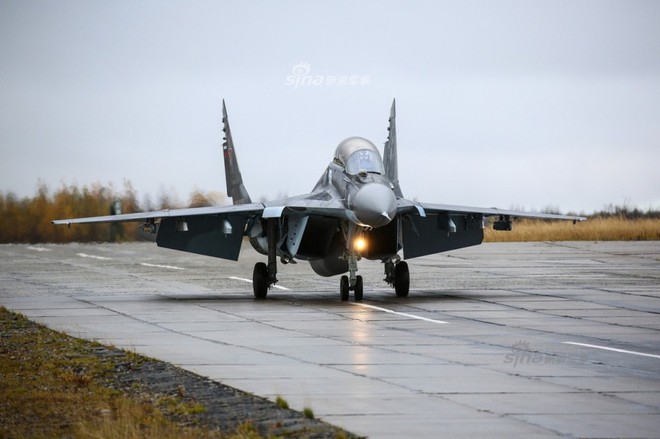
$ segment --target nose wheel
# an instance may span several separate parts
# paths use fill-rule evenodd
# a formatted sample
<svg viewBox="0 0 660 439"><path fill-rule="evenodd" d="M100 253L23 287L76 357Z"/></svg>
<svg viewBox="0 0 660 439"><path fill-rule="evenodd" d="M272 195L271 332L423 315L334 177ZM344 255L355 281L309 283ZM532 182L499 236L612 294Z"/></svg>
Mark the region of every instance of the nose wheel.
<svg viewBox="0 0 660 439"><path fill-rule="evenodd" d="M340 295L341 301L348 301L349 299L349 284L348 277L344 275L344 276L341 277L340 282Z"/></svg>
<svg viewBox="0 0 660 439"><path fill-rule="evenodd" d="M356 282L354 288L354 298L356 302L359 302L363 300L363 281L362 276L356 276Z"/></svg>
<svg viewBox="0 0 660 439"><path fill-rule="evenodd" d="M340 297L342 301L348 301L349 297L349 291L353 291L355 301L359 302L363 300L363 281L362 276L356 275L357 269L357 262L360 257L355 251L348 251L344 256L348 263L348 268L349 276L343 275L340 280Z"/></svg>
<svg viewBox="0 0 660 439"><path fill-rule="evenodd" d="M345 275L340 278L340 295L341 301L349 301L349 291L353 290L354 294L354 298L357 303L363 300L363 281L362 276L355 276L355 285L352 287L350 287L349 277Z"/></svg>

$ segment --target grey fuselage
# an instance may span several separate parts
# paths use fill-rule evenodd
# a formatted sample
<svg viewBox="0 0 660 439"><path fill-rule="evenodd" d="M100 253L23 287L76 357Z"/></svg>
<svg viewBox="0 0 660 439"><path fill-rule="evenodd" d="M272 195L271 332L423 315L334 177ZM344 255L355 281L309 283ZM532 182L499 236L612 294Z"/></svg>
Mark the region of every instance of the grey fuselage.
<svg viewBox="0 0 660 439"><path fill-rule="evenodd" d="M351 244L355 238L373 234L379 229L378 240L368 240L376 246L361 251L359 257L378 259L394 255L401 248L397 244L397 199L392 184L384 174L381 157L376 147L368 140L358 137L351 137L341 142L337 148L335 156L311 192L304 199L326 200L328 209L345 210L345 219L321 215L289 214L281 220L278 243L278 254L284 262L296 259L307 260L318 274L328 276L344 273L348 270L345 254L354 250ZM253 246L265 255L267 247L267 238L264 227L258 226L250 235Z"/></svg>

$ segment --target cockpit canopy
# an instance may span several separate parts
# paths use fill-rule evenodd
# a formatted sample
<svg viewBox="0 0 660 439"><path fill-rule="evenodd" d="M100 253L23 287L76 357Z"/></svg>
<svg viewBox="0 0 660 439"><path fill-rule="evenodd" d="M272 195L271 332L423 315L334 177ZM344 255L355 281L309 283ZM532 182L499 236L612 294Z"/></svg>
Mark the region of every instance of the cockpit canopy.
<svg viewBox="0 0 660 439"><path fill-rule="evenodd" d="M360 137L351 137L342 141L338 146L335 153L335 162L345 167L347 173L351 175L356 175L362 172L384 174L383 162L376 146L368 140Z"/></svg>

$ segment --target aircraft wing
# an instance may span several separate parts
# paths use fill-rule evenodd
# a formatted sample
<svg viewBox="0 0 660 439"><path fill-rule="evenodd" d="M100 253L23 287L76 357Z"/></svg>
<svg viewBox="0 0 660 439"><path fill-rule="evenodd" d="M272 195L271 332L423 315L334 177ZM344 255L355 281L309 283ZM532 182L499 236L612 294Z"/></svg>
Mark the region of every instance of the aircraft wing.
<svg viewBox="0 0 660 439"><path fill-rule="evenodd" d="M153 231L157 231L156 240L157 246L232 260L238 260L243 237L253 218L278 218L291 215L333 217L358 222L352 210L346 209L341 199L325 191L318 191L310 193L265 203L236 204L229 206L222 206L175 209L116 215L54 220L52 224L61 225L127 222L141 222L151 226ZM161 220L156 229L155 220Z"/></svg>
<svg viewBox="0 0 660 439"><path fill-rule="evenodd" d="M498 220L494 224L494 228L501 230L511 230L511 221L515 218L533 218L559 220L583 221L587 218L580 216L525 212L501 209L426 203L419 203L403 199L398 199L398 214L403 215L402 230L403 249L405 258L412 258L481 244L483 237L484 217L497 216Z"/></svg>
<svg viewBox="0 0 660 439"><path fill-rule="evenodd" d="M74 224L118 222L146 222L156 232L155 220L160 219L157 229L156 241L158 246L188 252L232 260L237 260L239 255L245 230L249 220L256 215L261 215L264 210L264 205L260 203L251 203L238 205L176 209L138 213L58 220L52 223L69 225Z"/></svg>
<svg viewBox="0 0 660 439"><path fill-rule="evenodd" d="M223 215L240 214L251 215L261 213L264 209L264 205L260 203L253 203L238 205L189 208L165 210L115 215L100 216L92 217L55 220L51 223L58 225L84 224L97 223L122 222L139 222L158 219L169 218L178 218L211 215Z"/></svg>
<svg viewBox="0 0 660 439"><path fill-rule="evenodd" d="M513 218L527 218L550 219L561 220L586 221L586 217L571 215L565 215L527 212L507 210L495 208L488 208L464 206L424 203L418 203L426 213L466 214L481 214L485 216L507 216Z"/></svg>

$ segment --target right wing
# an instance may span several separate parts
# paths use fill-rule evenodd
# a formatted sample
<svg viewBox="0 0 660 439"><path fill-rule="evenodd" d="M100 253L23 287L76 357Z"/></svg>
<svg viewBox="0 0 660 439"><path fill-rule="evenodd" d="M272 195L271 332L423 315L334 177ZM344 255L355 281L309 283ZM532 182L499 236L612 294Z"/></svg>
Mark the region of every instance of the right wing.
<svg viewBox="0 0 660 439"><path fill-rule="evenodd" d="M228 196L232 197L234 205L166 210L127 214L56 220L52 224L62 225L116 222L143 222L147 230L157 234L156 241L158 246L237 261L246 228L251 226L249 222L261 216L266 207L261 203L253 203L243 183L236 156L224 99L222 103L223 141L223 152Z"/></svg>
<svg viewBox="0 0 660 439"><path fill-rule="evenodd" d="M290 215L299 216L313 216L330 217L357 222L355 215L351 210L345 208L342 202L323 190L272 202L263 203L238 204L230 206L203 207L166 210L127 214L56 220L52 223L59 225L122 222L143 222L146 228L156 233L157 246L226 259L237 260L240 252L243 236L249 234L249 228L261 219L283 218Z"/></svg>
<svg viewBox="0 0 660 439"><path fill-rule="evenodd" d="M229 206L221 206L190 208L173 209L126 214L101 216L67 219L52 220L52 223L58 225L84 224L99 223L124 222L143 222L147 223L155 221L156 219L179 218L191 217L207 215L214 216L229 216L234 214L251 215L259 214L264 210L264 205L260 203L253 203Z"/></svg>
<svg viewBox="0 0 660 439"><path fill-rule="evenodd" d="M53 224L62 225L119 222L145 222L145 227L157 233L156 238L157 246L231 260L237 260L239 255L245 230L250 220L261 215L264 209L264 205L260 203L252 203L229 206L205 207L166 210L138 213L59 220L54 220ZM156 220L161 220L157 226Z"/></svg>

